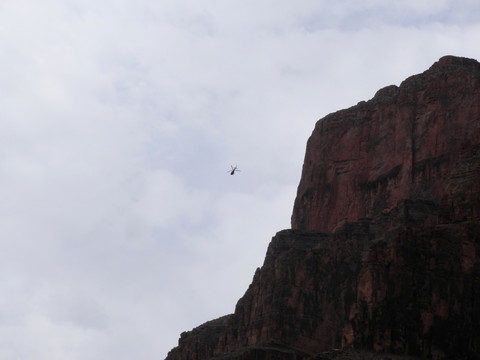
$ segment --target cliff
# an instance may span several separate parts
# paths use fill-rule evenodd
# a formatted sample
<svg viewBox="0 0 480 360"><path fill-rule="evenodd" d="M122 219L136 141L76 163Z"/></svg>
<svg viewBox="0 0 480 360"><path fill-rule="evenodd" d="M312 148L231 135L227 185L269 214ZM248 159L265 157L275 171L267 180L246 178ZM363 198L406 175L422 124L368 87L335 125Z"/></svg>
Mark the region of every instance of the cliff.
<svg viewBox="0 0 480 360"><path fill-rule="evenodd" d="M399 87L390 86L379 91L371 100L329 115L318 121L308 142L302 174L292 216L292 229L278 232L270 243L263 266L257 271L249 288L237 304L233 314L214 320L181 335L178 346L169 353L167 360L208 359L270 359L287 360L396 358L410 356L438 359L480 359L480 64L473 60L448 56L442 58L424 73L407 78Z"/></svg>
<svg viewBox="0 0 480 360"><path fill-rule="evenodd" d="M390 211L400 200L421 198L439 201L446 194L445 183L462 153L480 141L480 105L479 64L473 60L448 56L442 58L423 74L413 76L405 80L399 87L391 86L379 90L373 99L348 109L331 114L318 122L308 142L302 175L292 217L292 228L319 231L333 231L344 223Z"/></svg>

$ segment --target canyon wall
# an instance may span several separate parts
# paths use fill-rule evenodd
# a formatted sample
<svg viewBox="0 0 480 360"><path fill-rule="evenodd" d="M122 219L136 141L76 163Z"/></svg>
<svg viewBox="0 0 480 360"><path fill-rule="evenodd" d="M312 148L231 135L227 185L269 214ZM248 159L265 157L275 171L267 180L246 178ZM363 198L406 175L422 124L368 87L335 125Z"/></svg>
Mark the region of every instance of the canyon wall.
<svg viewBox="0 0 480 360"><path fill-rule="evenodd" d="M445 182L463 151L480 142L480 92L479 63L473 60L448 56L442 58L424 73L410 77L397 86L389 86L378 91L373 99L367 102L362 102L351 108L331 114L318 122L308 142L302 175L292 217L292 229L333 231L344 223L390 211L400 200L414 198L438 200L445 194Z"/></svg>

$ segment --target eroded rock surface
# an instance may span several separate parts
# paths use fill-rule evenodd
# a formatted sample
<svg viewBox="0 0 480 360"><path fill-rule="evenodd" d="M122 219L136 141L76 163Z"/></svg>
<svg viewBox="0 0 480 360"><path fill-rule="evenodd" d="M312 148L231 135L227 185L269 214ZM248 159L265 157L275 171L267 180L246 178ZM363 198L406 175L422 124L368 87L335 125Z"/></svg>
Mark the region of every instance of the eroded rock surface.
<svg viewBox="0 0 480 360"><path fill-rule="evenodd" d="M324 231L333 231L345 222L352 222L365 217L371 217L383 211L389 211L401 200L410 198L439 199L444 195L446 178L450 176L453 168L466 149L480 142L480 64L474 60L448 56L442 58L423 74L413 76L405 80L399 87L391 86L378 91L374 98L351 108L331 114L318 122L308 142L302 175L292 217L292 229Z"/></svg>

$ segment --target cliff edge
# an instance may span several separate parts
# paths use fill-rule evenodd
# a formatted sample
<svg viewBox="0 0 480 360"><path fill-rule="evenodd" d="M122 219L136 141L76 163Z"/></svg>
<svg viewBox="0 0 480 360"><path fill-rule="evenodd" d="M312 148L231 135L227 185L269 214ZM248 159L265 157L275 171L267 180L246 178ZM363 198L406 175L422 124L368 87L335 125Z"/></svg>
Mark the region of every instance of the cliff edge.
<svg viewBox="0 0 480 360"><path fill-rule="evenodd" d="M445 56L424 73L410 77L398 86L390 86L378 91L372 99L329 115L318 121L308 143L300 182L292 216L292 229L278 232L269 245L263 266L256 272L251 285L237 304L234 313L209 322L181 335L178 346L170 351L166 360L215 359L244 360L384 359L428 358L435 359L480 359L480 64L473 59Z"/></svg>

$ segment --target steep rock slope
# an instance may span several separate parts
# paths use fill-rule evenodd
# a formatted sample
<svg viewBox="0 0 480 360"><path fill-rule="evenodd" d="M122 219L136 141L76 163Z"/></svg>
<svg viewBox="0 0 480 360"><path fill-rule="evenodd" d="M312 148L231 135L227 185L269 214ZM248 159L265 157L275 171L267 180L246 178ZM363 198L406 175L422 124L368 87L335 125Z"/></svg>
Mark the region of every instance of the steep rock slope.
<svg viewBox="0 0 480 360"><path fill-rule="evenodd" d="M428 358L480 359L480 64L473 60L448 56L441 59L425 72L408 78L399 87L391 86L377 92L373 99L327 116L318 122L308 142L303 170L292 217L292 230L281 231L272 239L262 268L258 269L249 288L237 304L233 314L209 322L181 336L178 346L169 353L167 360L206 359L263 359L296 360L346 358L379 359L384 352Z"/></svg>
<svg viewBox="0 0 480 360"><path fill-rule="evenodd" d="M302 175L292 217L292 229L333 231L346 221L351 222L390 210L399 200L411 198L440 199L445 193L445 183L462 152L480 141L480 91L479 64L474 60L449 56L442 58L423 74L413 76L405 80L399 87L391 86L379 90L373 99L348 109L331 114L318 122L308 142Z"/></svg>

